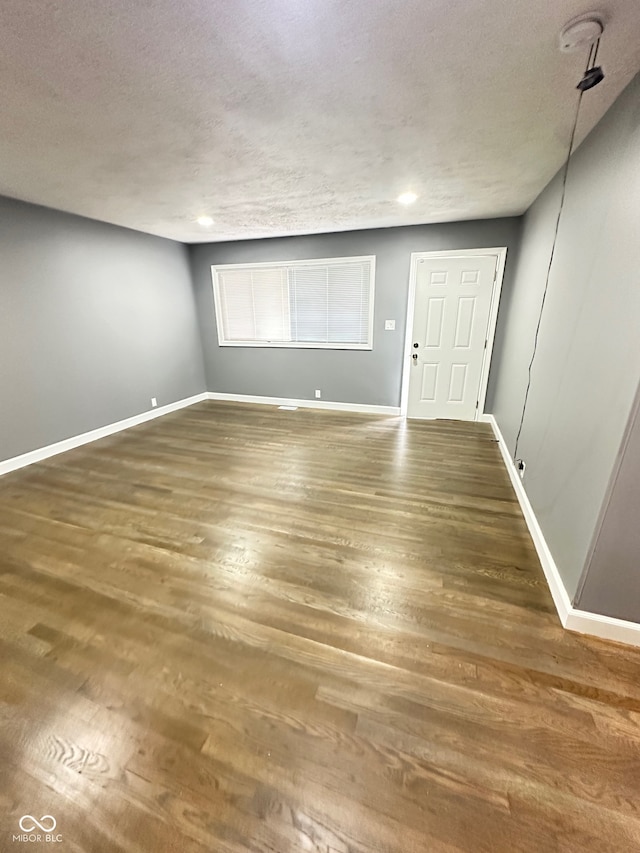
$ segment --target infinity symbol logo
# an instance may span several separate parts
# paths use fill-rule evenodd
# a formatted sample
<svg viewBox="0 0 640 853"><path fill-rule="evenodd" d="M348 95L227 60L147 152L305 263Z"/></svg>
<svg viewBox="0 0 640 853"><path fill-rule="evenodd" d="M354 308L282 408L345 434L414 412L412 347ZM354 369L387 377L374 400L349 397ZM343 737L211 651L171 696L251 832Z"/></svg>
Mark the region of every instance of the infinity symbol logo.
<svg viewBox="0 0 640 853"><path fill-rule="evenodd" d="M50 815L45 815L41 817L39 821L31 815L24 815L19 822L19 826L24 832L29 833L38 827L42 832L49 833L55 830L57 823L55 818Z"/></svg>

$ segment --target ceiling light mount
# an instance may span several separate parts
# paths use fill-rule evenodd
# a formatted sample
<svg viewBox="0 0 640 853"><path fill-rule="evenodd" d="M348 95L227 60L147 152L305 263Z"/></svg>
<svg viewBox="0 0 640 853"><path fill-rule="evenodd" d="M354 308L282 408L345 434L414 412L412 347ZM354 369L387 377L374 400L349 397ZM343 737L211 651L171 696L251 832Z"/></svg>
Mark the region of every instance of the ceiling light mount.
<svg viewBox="0 0 640 853"><path fill-rule="evenodd" d="M214 221L212 217L205 215L201 215L203 216L198 217L197 222L200 226L208 228L214 224Z"/></svg>
<svg viewBox="0 0 640 853"><path fill-rule="evenodd" d="M572 52L588 48L588 57L586 69L576 88L582 93L591 89L601 83L605 76L601 66L596 65L601 37L604 31L604 19L599 13L591 12L574 19L567 24L560 34L560 50L564 52Z"/></svg>
<svg viewBox="0 0 640 853"><path fill-rule="evenodd" d="M560 50L563 52L573 52L591 46L600 38L604 31L604 24L603 17L600 13L592 12L576 17L564 27L560 35Z"/></svg>

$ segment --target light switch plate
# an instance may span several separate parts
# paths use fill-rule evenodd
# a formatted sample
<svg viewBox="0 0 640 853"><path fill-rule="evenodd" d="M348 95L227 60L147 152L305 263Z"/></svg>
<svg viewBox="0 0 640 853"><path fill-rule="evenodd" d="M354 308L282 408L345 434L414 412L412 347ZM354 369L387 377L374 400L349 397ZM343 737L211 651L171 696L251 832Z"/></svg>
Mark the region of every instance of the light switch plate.
<svg viewBox="0 0 640 853"><path fill-rule="evenodd" d="M385 320L385 327L384 325L385 330L395 330L395 320Z"/></svg>

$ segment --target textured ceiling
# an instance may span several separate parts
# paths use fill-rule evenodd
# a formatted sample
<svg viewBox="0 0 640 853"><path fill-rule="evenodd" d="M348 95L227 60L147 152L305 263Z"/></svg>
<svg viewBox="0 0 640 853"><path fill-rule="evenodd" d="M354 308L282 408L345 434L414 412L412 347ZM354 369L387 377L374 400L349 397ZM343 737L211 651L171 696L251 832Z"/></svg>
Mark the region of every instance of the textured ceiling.
<svg viewBox="0 0 640 853"><path fill-rule="evenodd" d="M559 29L572 17L590 9L583 0L95 0L1 0L0 13L0 193L186 242L258 237L522 214L563 161L585 55L563 54L557 49ZM584 97L579 139L586 134L640 68L640 3L636 0L608 0L600 6L607 23L600 54L607 80ZM420 195L409 209L396 204L397 195L408 188ZM200 214L210 214L217 224L205 230L194 222Z"/></svg>

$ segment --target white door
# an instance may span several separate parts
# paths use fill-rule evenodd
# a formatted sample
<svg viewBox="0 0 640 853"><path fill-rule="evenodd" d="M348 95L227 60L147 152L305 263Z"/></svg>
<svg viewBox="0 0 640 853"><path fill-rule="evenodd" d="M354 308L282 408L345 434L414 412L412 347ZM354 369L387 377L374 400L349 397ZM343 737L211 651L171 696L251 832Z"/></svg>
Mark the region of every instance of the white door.
<svg viewBox="0 0 640 853"><path fill-rule="evenodd" d="M474 420L476 416L498 257L494 255L468 255L417 259L414 316L410 360L407 416L411 418L438 418Z"/></svg>

